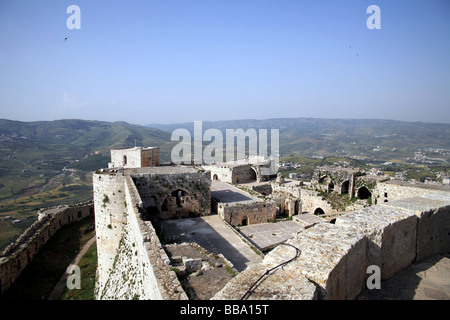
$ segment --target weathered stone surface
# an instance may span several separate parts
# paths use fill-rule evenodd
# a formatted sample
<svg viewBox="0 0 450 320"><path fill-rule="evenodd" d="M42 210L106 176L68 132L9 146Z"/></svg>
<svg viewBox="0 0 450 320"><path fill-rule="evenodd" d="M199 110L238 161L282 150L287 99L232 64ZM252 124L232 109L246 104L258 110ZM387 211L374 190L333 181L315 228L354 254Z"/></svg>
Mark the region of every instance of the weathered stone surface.
<svg viewBox="0 0 450 320"><path fill-rule="evenodd" d="M184 257L182 257L182 260L187 272L190 273L198 270L202 268L202 259L199 258L195 259Z"/></svg>
<svg viewBox="0 0 450 320"><path fill-rule="evenodd" d="M366 256L366 238L363 233L352 228L340 227L326 223L320 223L306 230L287 242L301 250L301 254L299 258L285 266L284 269L289 270L295 269L298 270L321 289L319 297L323 299L354 299L363 287L366 276L367 261ZM290 246L280 245L269 253L264 259L263 264L272 266L292 258L296 251Z"/></svg>
<svg viewBox="0 0 450 320"><path fill-rule="evenodd" d="M211 185L211 196L217 204L217 212L222 218L224 220L233 226L257 224L269 222L274 220L276 216L276 209L275 204L271 201L265 201L253 196L246 192L225 182L219 181L213 181Z"/></svg>
<svg viewBox="0 0 450 320"><path fill-rule="evenodd" d="M61 206L43 209L38 213L39 219L23 232L21 236L7 247L0 253L0 294L6 291L17 279L25 268L33 259L38 252L57 231L64 226L73 222L94 214L94 207L91 202L87 202L72 206Z"/></svg>
<svg viewBox="0 0 450 320"><path fill-rule="evenodd" d="M133 147L135 148L113 149L110 150L111 156L111 161L108 165L109 168L120 167L130 168L143 167L148 167L159 166L160 162L160 149L157 147Z"/></svg>
<svg viewBox="0 0 450 320"><path fill-rule="evenodd" d="M315 215L308 213L304 214L301 214L293 216L293 220L297 222L301 225L306 229L311 227L317 224L322 222L326 222L325 220Z"/></svg>
<svg viewBox="0 0 450 320"><path fill-rule="evenodd" d="M135 184L143 203L143 207L149 214L156 215L161 219L168 219L184 217L188 217L192 215L201 216L210 214L211 193L210 188L211 182L209 172L206 173L193 168L186 168L174 167L170 170L166 167L147 168L152 173L146 173L140 169L128 170Z"/></svg>
<svg viewBox="0 0 450 320"><path fill-rule="evenodd" d="M361 231L366 235L369 241L367 250L368 256L368 264L380 267L381 271L381 278L386 279L411 264L415 258L416 254L417 218L414 212L400 208L394 208L380 205L376 205L362 210L346 214L337 218L335 224L339 226L351 227Z"/></svg>
<svg viewBox="0 0 450 320"><path fill-rule="evenodd" d="M287 270L282 268L278 268L268 275L263 277L259 283L248 297L248 300L317 300L317 290L315 285L311 282L297 269L291 269ZM267 265L258 264L249 267L234 278L220 291L211 300L234 300L241 299L260 277L264 275L269 267Z"/></svg>
<svg viewBox="0 0 450 320"><path fill-rule="evenodd" d="M450 193L450 186L420 183L414 183L406 181L390 180L391 181L378 182L372 195L377 199L379 204L385 201L390 202L396 200L414 197L427 197L444 200L448 202Z"/></svg>
<svg viewBox="0 0 450 320"><path fill-rule="evenodd" d="M251 296L255 299L353 299L359 294L363 287L366 276L367 261L366 256L366 236L361 232L352 228L339 227L326 223L321 223L299 234L287 243L301 250L301 256L279 268L260 285ZM216 295L215 299L240 299L256 280L267 270L275 267L295 257L296 249L288 245L279 245L266 256L262 263L248 268L231 281L223 290Z"/></svg>
<svg viewBox="0 0 450 320"><path fill-rule="evenodd" d="M383 205L387 206L408 209L415 213L419 219L418 221L417 236L417 255L416 260L419 261L435 255L447 252L450 252L450 206L447 201L440 199L436 199L432 197L413 197L415 198L410 198L392 201Z"/></svg>
<svg viewBox="0 0 450 320"><path fill-rule="evenodd" d="M104 273L97 279L96 288L96 298L105 300L116 299L185 300L187 297L180 284L175 273L163 262L169 259L162 246L151 223L147 221L142 221L139 209L143 205L138 191L131 177L127 175L121 185L115 185L114 194L124 194L124 200L118 210L121 215L120 224L116 222L120 227L121 232L108 239L108 228L103 225L97 224L97 232L102 235L99 242L101 250L98 255L98 262L99 270ZM110 252L106 251L102 245L107 245L115 242L116 248L112 247Z"/></svg>

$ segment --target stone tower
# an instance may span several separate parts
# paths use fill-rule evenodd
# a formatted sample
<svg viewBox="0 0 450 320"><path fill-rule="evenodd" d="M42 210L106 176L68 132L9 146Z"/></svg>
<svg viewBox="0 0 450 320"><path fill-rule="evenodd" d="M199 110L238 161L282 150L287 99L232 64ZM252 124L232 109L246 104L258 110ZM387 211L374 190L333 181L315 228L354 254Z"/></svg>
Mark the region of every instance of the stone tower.
<svg viewBox="0 0 450 320"><path fill-rule="evenodd" d="M157 147L135 147L133 148L111 149L111 161L108 165L108 168L133 168L152 167L160 165L160 149Z"/></svg>

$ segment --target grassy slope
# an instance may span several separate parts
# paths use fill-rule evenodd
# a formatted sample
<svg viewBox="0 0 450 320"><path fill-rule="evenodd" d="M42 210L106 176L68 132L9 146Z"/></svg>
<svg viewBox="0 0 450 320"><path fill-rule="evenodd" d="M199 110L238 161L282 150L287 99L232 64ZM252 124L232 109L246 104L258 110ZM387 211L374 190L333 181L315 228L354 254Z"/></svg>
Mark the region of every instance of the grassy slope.
<svg viewBox="0 0 450 320"><path fill-rule="evenodd" d="M75 222L60 229L54 235L39 251L33 260L24 270L21 275L2 298L8 300L36 300L47 299L55 286L71 262L87 241L95 235L95 231L90 231L95 224L94 217L89 217L77 222ZM83 281L83 273L81 275Z"/></svg>

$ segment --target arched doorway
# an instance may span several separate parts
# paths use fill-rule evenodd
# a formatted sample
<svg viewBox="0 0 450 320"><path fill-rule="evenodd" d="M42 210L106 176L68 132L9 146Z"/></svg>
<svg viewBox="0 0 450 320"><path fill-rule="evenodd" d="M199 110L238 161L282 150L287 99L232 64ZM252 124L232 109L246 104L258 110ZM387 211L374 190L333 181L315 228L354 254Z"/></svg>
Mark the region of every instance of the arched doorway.
<svg viewBox="0 0 450 320"><path fill-rule="evenodd" d="M250 171L249 180L250 178L249 182L253 182L257 180L257 174L255 170L256 169L251 168Z"/></svg>
<svg viewBox="0 0 450 320"><path fill-rule="evenodd" d="M157 200L155 196L153 194L148 201L146 208L146 211L150 214L158 214L159 212L159 210L157 204Z"/></svg>
<svg viewBox="0 0 450 320"><path fill-rule="evenodd" d="M125 154L123 157L123 166L127 165L127 157Z"/></svg>
<svg viewBox="0 0 450 320"><path fill-rule="evenodd" d="M247 226L248 224L248 218L247 216L243 216L242 220L241 221L241 225L243 226Z"/></svg>
<svg viewBox="0 0 450 320"><path fill-rule="evenodd" d="M294 214L296 215L301 213L300 210L301 210L300 201L298 200L295 201Z"/></svg>
<svg viewBox="0 0 450 320"><path fill-rule="evenodd" d="M319 207L320 208L316 208L314 212L314 215L322 215L326 213Z"/></svg>
<svg viewBox="0 0 450 320"><path fill-rule="evenodd" d="M218 175L216 174L213 175L213 180L217 181L218 179Z"/></svg>
<svg viewBox="0 0 450 320"><path fill-rule="evenodd" d="M357 197L360 199L367 199L372 196L372 195L368 188L364 186L361 186L357 191Z"/></svg>
<svg viewBox="0 0 450 320"><path fill-rule="evenodd" d="M348 194L349 192L350 181L348 180L344 181L341 185L341 194Z"/></svg>

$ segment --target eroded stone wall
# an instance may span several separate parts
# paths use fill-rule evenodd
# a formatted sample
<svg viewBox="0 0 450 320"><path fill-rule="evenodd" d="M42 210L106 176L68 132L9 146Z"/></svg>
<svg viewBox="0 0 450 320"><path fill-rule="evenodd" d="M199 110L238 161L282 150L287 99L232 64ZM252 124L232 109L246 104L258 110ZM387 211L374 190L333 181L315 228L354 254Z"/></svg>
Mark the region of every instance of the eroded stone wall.
<svg viewBox="0 0 450 320"><path fill-rule="evenodd" d="M275 203L271 202L255 202L251 203L245 203L239 204L239 203L228 205L229 204L219 203L218 206L218 213L224 221L228 223L233 226L249 225L254 224L265 223L274 221L276 217L276 208Z"/></svg>
<svg viewBox="0 0 450 320"><path fill-rule="evenodd" d="M100 287L104 286L106 282L106 278L112 268L118 247L121 240L126 219L127 205L125 197L125 177L122 172L113 172L111 173L99 173L93 175L93 191L95 211L96 229L97 253L98 262L97 271L98 276L96 280Z"/></svg>
<svg viewBox="0 0 450 320"><path fill-rule="evenodd" d="M193 171L195 172L176 172L164 174L160 173L150 174L133 174L132 176L143 202L144 208L151 214L157 215L159 219L167 219L184 217L209 215L211 211L211 193L210 189L211 181L209 172Z"/></svg>
<svg viewBox="0 0 450 320"><path fill-rule="evenodd" d="M302 204L302 208L303 212L307 212L315 214L317 209L319 208L323 210L324 214L334 213L338 211L332 207L331 203L327 201L324 197L317 195L317 191L303 189L301 194Z"/></svg>
<svg viewBox="0 0 450 320"><path fill-rule="evenodd" d="M135 299L166 300L181 300L187 298L174 272L170 270L169 260L162 246L150 221L141 220L142 201L131 177L125 177L125 192L126 210L123 222L123 230L115 254L112 266L102 278L104 282L97 282L96 291L96 298L103 300L130 300Z"/></svg>
<svg viewBox="0 0 450 320"><path fill-rule="evenodd" d="M374 191L373 198L377 200L377 203L382 203L406 198L413 197L417 197L430 196L440 193L445 196L445 194L450 193L450 187L441 185L435 185L420 183L413 183L409 182L397 181L393 180L393 181L380 182L376 184Z"/></svg>
<svg viewBox="0 0 450 320"><path fill-rule="evenodd" d="M320 223L303 231L286 242L302 251L301 256L273 272L248 298L253 299L295 299L302 300L325 299L354 299L365 287L368 275L367 267L373 265L380 267L382 279L386 279L414 263L431 256L450 252L450 198L446 196L437 197L433 195L428 197L404 199L351 212L337 218L335 224ZM245 270L227 284L213 299L240 299L255 282L268 270L295 257L296 249L286 245L280 245L265 256L263 262Z"/></svg>
<svg viewBox="0 0 450 320"><path fill-rule="evenodd" d="M42 209L39 213L40 219L24 231L20 237L13 243L8 246L0 255L0 293L5 292L20 275L25 268L33 259L37 253L57 231L66 225L94 214L93 207L93 203L89 202L71 206L64 206Z"/></svg>
<svg viewBox="0 0 450 320"><path fill-rule="evenodd" d="M169 260L159 240L151 221L147 221L148 213L146 201L159 193L167 195L168 190L185 188L196 202L197 209L203 213L209 213L210 203L209 174L195 169L175 168L165 168L159 167L152 170L139 170L135 169L119 170L108 170L94 175L94 202L96 210L96 223L98 262L98 274L95 293L97 299L135 299L178 300L187 298L174 272L170 270ZM194 193L197 185L199 194ZM200 183L206 181L206 186Z"/></svg>
<svg viewBox="0 0 450 320"><path fill-rule="evenodd" d="M233 183L233 180L232 167L228 166L214 165L204 165L203 168L211 173L211 179L213 180L217 180L229 183Z"/></svg>

